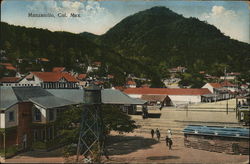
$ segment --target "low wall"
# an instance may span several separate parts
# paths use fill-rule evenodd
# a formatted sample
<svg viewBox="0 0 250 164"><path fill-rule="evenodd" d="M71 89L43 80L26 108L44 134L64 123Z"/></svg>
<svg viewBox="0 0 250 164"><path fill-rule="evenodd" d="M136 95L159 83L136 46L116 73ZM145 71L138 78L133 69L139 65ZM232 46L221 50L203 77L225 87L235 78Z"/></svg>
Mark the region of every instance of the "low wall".
<svg viewBox="0 0 250 164"><path fill-rule="evenodd" d="M184 141L184 143L186 147L191 148L209 151L213 152L217 152L231 154L241 154L248 155L249 153L249 142L248 138L241 138L214 136L197 135L191 134L185 134Z"/></svg>

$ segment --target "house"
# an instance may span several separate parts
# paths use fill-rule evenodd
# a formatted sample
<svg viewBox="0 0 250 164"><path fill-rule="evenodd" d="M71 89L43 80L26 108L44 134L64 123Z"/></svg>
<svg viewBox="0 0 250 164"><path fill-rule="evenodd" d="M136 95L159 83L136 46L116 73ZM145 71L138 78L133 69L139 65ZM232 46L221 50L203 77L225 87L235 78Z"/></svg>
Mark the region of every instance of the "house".
<svg viewBox="0 0 250 164"><path fill-rule="evenodd" d="M87 73L94 72L92 71L97 71L101 66L101 62L95 61L97 62L93 62L90 66L87 67Z"/></svg>
<svg viewBox="0 0 250 164"><path fill-rule="evenodd" d="M87 78L87 74L78 74L76 77L78 81L79 79L79 86L83 87L82 88L86 86L88 83L86 79Z"/></svg>
<svg viewBox="0 0 250 164"><path fill-rule="evenodd" d="M18 86L18 84L21 79L22 78L16 77L4 77L0 78L0 84L2 84L2 86Z"/></svg>
<svg viewBox="0 0 250 164"><path fill-rule="evenodd" d="M185 67L180 66L173 68L169 69L169 72L172 73L183 73L188 69Z"/></svg>
<svg viewBox="0 0 250 164"><path fill-rule="evenodd" d="M129 80L128 82L127 80L126 87L129 88L136 88L136 82L131 80Z"/></svg>
<svg viewBox="0 0 250 164"><path fill-rule="evenodd" d="M16 71L16 67L15 67L10 63L0 63L0 65L1 65L7 70L12 71Z"/></svg>
<svg viewBox="0 0 250 164"><path fill-rule="evenodd" d="M113 89L102 89L101 92L102 98L101 96L102 102L103 104L107 104L120 106L122 110L129 114L133 114L136 112L137 106L137 105L141 106L146 104L148 102L146 101L141 99L133 98L130 97L119 90ZM84 90L80 89L48 89L47 91L56 96L67 100L75 102L80 104L83 103L84 103L84 98L83 100L84 94Z"/></svg>
<svg viewBox="0 0 250 164"><path fill-rule="evenodd" d="M239 75L240 77L240 73L238 72L229 72L231 73L226 73L225 76L221 76L220 79L225 80L235 80Z"/></svg>
<svg viewBox="0 0 250 164"><path fill-rule="evenodd" d="M238 91L238 86L229 82L230 81L225 81L221 83L222 87L227 89L231 91L231 92L235 92Z"/></svg>
<svg viewBox="0 0 250 164"><path fill-rule="evenodd" d="M36 61L38 63L45 63L51 61L49 59L45 58L37 58Z"/></svg>
<svg viewBox="0 0 250 164"><path fill-rule="evenodd" d="M25 77L19 82L19 86L41 86L41 87L46 89L61 88L75 88L73 89L79 88L79 80L78 80L73 76L66 72L31 72L30 74Z"/></svg>
<svg viewBox="0 0 250 164"><path fill-rule="evenodd" d="M215 97L211 100L214 101L223 100L231 98L231 95L228 89L227 88L223 88L225 87L220 83L207 83L201 88L207 88L209 91L213 93L213 97Z"/></svg>
<svg viewBox="0 0 250 164"><path fill-rule="evenodd" d="M170 100L169 96L163 95L142 95L141 99L147 101L148 103L148 105L158 105L162 107L165 106L170 106L172 105L171 98Z"/></svg>
<svg viewBox="0 0 250 164"><path fill-rule="evenodd" d="M5 87L1 86L0 89L1 98L0 101L0 126L1 130L0 135L0 146L1 152L6 152L0 156L8 157L14 154L11 154L21 150L25 150L31 148L36 148L36 144L42 144L46 149L46 145L50 143L56 136L56 129L54 123L55 122L57 113L61 110L66 106L75 104L77 103L68 100L57 97L53 95L47 91L39 87Z"/></svg>
<svg viewBox="0 0 250 164"><path fill-rule="evenodd" d="M0 68L2 69L3 67L4 71L5 72L3 72L5 76L14 76L15 75L17 70L16 67L15 67L10 63L0 63Z"/></svg>
<svg viewBox="0 0 250 164"><path fill-rule="evenodd" d="M40 87L8 87L0 86L0 136L0 157L6 157L14 155L18 151L25 150L30 148L47 150L49 148L56 146L57 133L58 130L55 122L59 113L66 109L71 105L75 105L84 103L84 90L78 89L49 89L45 90ZM102 104L119 105L126 105L132 107L129 109L134 110L136 105L144 105L147 101L131 98L118 90L109 89L105 89L101 91Z"/></svg>
<svg viewBox="0 0 250 164"><path fill-rule="evenodd" d="M202 95L213 94L206 88L196 89L192 89L174 88L127 88L122 91L130 96L130 97L135 98L142 98L143 95L164 95L168 96L171 100L172 104L176 106L179 104L195 103L199 103L202 102Z"/></svg>

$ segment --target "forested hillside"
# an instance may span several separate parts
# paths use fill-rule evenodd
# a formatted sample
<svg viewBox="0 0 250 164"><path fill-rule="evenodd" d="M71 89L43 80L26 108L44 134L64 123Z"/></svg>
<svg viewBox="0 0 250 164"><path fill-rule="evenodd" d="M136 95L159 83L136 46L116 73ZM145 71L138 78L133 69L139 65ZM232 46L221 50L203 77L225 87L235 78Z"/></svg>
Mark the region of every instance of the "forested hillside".
<svg viewBox="0 0 250 164"><path fill-rule="evenodd" d="M191 72L204 71L217 75L221 75L226 67L228 71L234 71L245 72L250 70L250 45L230 38L222 33L216 27L205 22L201 21L196 18L186 18L164 7L155 7L132 15L124 19L112 28L105 34L98 37L91 36L89 38L100 44L109 46L121 54L130 58L136 59L147 65L157 66L159 63L168 67L174 67L179 65L186 66Z"/></svg>

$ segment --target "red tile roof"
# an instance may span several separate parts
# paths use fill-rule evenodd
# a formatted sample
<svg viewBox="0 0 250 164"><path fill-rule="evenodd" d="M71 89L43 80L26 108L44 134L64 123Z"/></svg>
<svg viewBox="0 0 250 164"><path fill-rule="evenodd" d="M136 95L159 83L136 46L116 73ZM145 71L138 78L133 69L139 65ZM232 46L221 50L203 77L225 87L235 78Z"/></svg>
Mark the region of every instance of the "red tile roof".
<svg viewBox="0 0 250 164"><path fill-rule="evenodd" d="M17 69L13 66L6 66L5 68L8 70L15 70Z"/></svg>
<svg viewBox="0 0 250 164"><path fill-rule="evenodd" d="M129 81L125 84L130 85L136 85L136 83L135 82L130 80L131 81Z"/></svg>
<svg viewBox="0 0 250 164"><path fill-rule="evenodd" d="M16 68L10 63L0 63L0 65L4 66L6 68L4 69L11 70L16 70Z"/></svg>
<svg viewBox="0 0 250 164"><path fill-rule="evenodd" d="M73 76L68 73L64 72L31 72L31 73L39 78L45 82L57 82L63 78L67 80L69 82L78 82L78 80Z"/></svg>
<svg viewBox="0 0 250 164"><path fill-rule="evenodd" d="M227 86L228 87L232 87L237 86L233 84L228 81L225 81L220 84L224 87Z"/></svg>
<svg viewBox="0 0 250 164"><path fill-rule="evenodd" d="M99 85L104 84L104 82L102 81L95 81L94 84Z"/></svg>
<svg viewBox="0 0 250 164"><path fill-rule="evenodd" d="M63 72L65 69L65 67L54 67L52 70L52 72Z"/></svg>
<svg viewBox="0 0 250 164"><path fill-rule="evenodd" d="M172 95L198 95L211 94L211 92L206 88L192 89L174 88L128 88L123 91L123 92L127 94L143 94L141 95L147 94L151 94L151 95L155 94Z"/></svg>
<svg viewBox="0 0 250 164"><path fill-rule="evenodd" d="M123 86L115 86L114 88L118 90L123 91L127 88Z"/></svg>
<svg viewBox="0 0 250 164"><path fill-rule="evenodd" d="M48 62L50 60L46 58L36 58L39 60L44 62Z"/></svg>
<svg viewBox="0 0 250 164"><path fill-rule="evenodd" d="M96 61L96 62L91 63L93 64L91 65L96 66L100 67L101 66L101 62Z"/></svg>
<svg viewBox="0 0 250 164"><path fill-rule="evenodd" d="M86 78L87 74L80 74L76 77L80 80L82 80Z"/></svg>
<svg viewBox="0 0 250 164"><path fill-rule="evenodd" d="M149 88L149 85L148 84L144 84L140 87L143 88Z"/></svg>
<svg viewBox="0 0 250 164"><path fill-rule="evenodd" d="M208 83L214 88L222 88L222 85L219 83Z"/></svg>
<svg viewBox="0 0 250 164"><path fill-rule="evenodd" d="M2 77L0 80L0 82L10 83L14 83L19 81L21 78L15 77Z"/></svg>

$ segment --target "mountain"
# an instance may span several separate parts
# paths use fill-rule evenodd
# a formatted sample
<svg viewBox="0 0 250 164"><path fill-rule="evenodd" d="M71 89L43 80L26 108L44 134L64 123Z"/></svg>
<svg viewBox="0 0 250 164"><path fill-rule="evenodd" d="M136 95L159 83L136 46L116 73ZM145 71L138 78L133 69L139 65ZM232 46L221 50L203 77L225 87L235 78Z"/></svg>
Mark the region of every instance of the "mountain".
<svg viewBox="0 0 250 164"><path fill-rule="evenodd" d="M164 7L155 7L139 12L124 19L104 34L93 39L97 43L108 46L128 58L134 59L146 65L156 66L160 64L166 65L168 67L174 67L180 65L188 67L189 70L198 71L204 70L209 72L217 67L226 67L230 71L246 71L250 70L250 45L230 38L224 34L214 26L207 23L196 18L186 18Z"/></svg>

